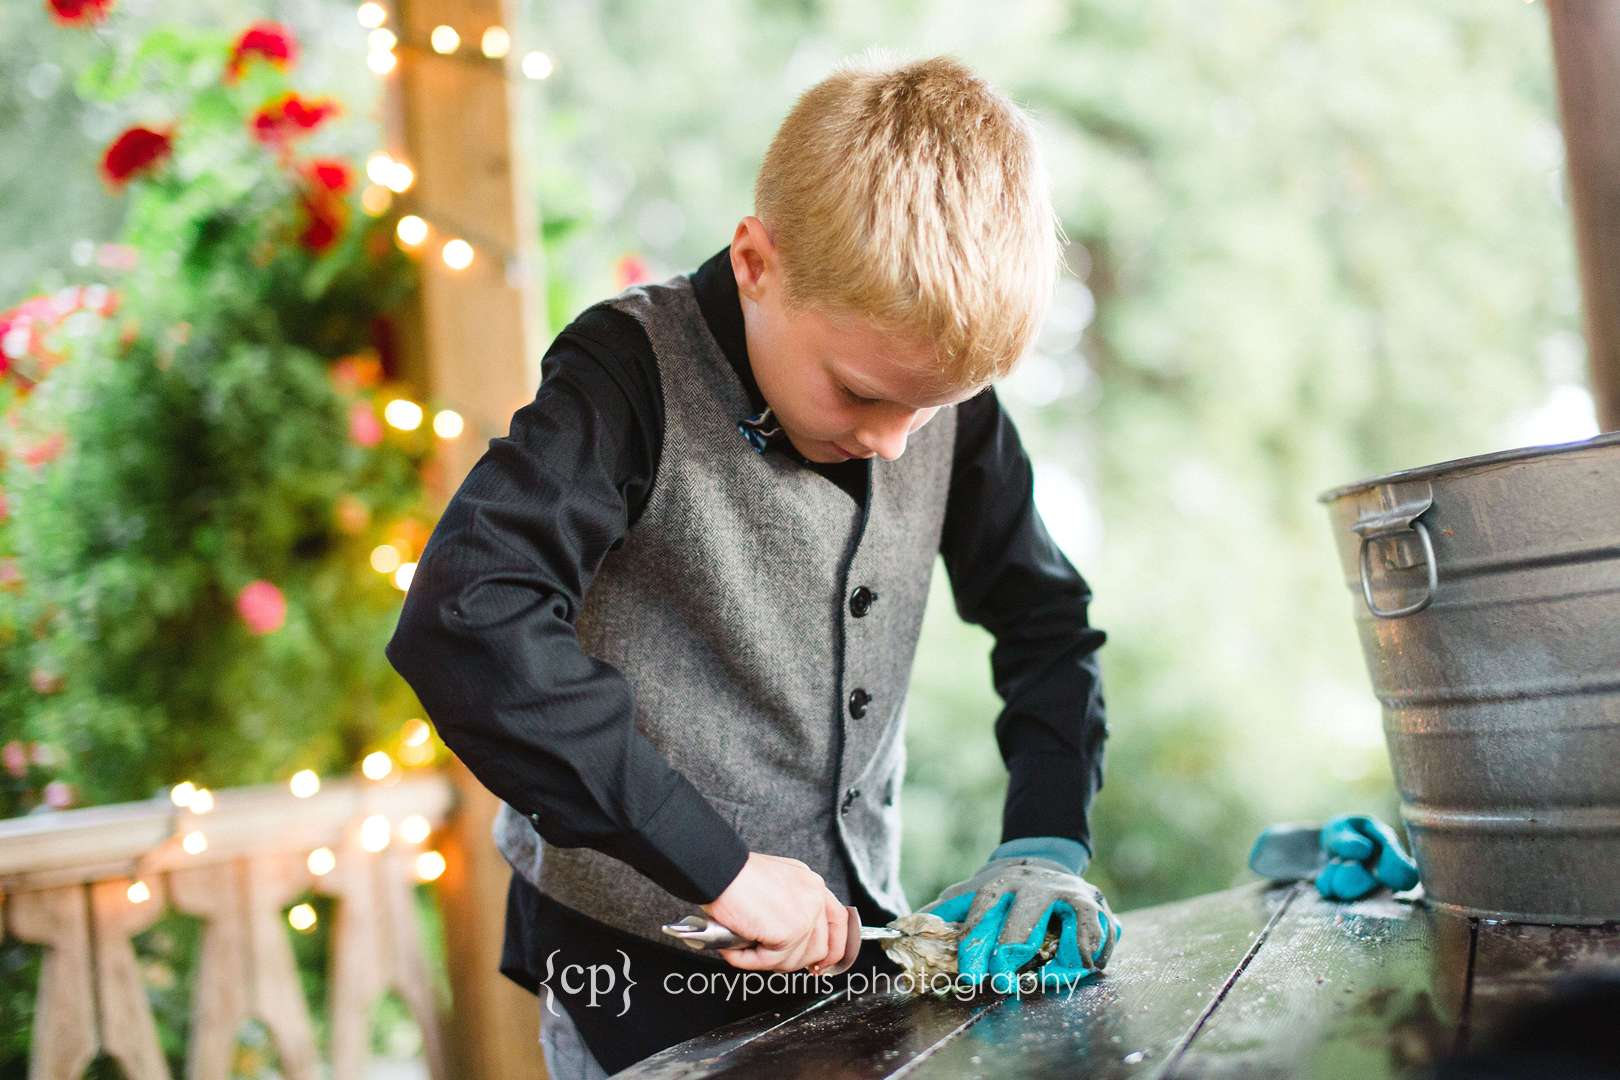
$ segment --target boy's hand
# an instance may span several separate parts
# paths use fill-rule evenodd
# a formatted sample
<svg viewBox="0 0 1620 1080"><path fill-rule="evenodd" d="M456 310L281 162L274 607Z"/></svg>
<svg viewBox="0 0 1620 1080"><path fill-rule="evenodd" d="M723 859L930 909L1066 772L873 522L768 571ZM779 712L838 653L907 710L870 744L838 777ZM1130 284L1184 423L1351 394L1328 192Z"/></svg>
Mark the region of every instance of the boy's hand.
<svg viewBox="0 0 1620 1080"><path fill-rule="evenodd" d="M730 965L746 970L795 971L809 967L816 974L838 974L852 965L860 947L859 916L855 908L844 906L826 886L823 878L800 860L751 852L743 869L719 897L701 907L711 917L740 935L760 943L755 947L717 950Z"/></svg>
<svg viewBox="0 0 1620 1080"><path fill-rule="evenodd" d="M948 887L933 903L919 909L963 926L958 946L958 975L976 983L988 978L1013 977L1043 951L1052 918L1059 919L1057 951L1041 964L1038 974L1044 988L1048 980L1070 983L1102 971L1123 931L1101 892L1079 876L1090 856L1079 842L1039 836L1001 844L982 868L968 879Z"/></svg>

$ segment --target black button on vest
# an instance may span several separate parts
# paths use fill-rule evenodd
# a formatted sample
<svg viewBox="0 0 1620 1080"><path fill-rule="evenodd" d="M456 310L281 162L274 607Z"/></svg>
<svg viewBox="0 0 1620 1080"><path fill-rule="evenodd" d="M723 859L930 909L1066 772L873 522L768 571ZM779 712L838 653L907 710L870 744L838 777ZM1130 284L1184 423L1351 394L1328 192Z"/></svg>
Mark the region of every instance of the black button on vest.
<svg viewBox="0 0 1620 1080"><path fill-rule="evenodd" d="M872 605L878 598L878 594L874 592L865 586L859 586L853 592L849 601L849 607L853 616L857 618L864 617L869 611Z"/></svg>
<svg viewBox="0 0 1620 1080"><path fill-rule="evenodd" d="M847 790L843 798L840 808L840 813L844 815L848 813L854 801L860 797L860 792L858 788L852 788Z"/></svg>
<svg viewBox="0 0 1620 1080"><path fill-rule="evenodd" d="M864 717L867 705L873 700L871 695L863 688L856 688L850 695L848 706L850 714L853 718L860 719Z"/></svg>

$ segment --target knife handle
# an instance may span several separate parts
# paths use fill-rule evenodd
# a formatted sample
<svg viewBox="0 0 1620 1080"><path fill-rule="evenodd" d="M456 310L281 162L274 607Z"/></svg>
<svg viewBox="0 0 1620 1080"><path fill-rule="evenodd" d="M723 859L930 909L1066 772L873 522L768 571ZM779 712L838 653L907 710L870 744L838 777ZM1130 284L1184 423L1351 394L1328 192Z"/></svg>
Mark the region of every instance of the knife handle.
<svg viewBox="0 0 1620 1080"><path fill-rule="evenodd" d="M663 932L679 940L694 950L709 951L732 948L746 948L758 945L756 941L739 936L726 926L703 915L689 915L675 923L662 925Z"/></svg>

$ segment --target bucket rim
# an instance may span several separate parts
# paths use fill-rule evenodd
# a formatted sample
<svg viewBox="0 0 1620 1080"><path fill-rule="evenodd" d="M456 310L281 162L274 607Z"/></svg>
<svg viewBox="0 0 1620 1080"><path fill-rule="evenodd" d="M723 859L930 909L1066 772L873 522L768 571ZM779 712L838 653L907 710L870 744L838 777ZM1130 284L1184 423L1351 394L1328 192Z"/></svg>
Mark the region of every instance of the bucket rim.
<svg viewBox="0 0 1620 1080"><path fill-rule="evenodd" d="M1445 473L1594 448L1620 445L1620 431L1611 431L1585 439L1562 443L1527 446L1454 459L1392 472L1332 488L1317 496L1317 502L1327 504L1347 496L1385 484L1433 478Z"/></svg>

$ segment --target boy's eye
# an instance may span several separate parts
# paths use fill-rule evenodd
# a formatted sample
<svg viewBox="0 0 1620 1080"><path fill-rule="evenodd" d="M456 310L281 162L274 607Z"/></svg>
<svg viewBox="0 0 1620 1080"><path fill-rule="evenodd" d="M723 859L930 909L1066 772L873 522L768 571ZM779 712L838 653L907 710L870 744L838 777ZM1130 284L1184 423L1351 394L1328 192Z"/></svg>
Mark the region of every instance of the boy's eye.
<svg viewBox="0 0 1620 1080"><path fill-rule="evenodd" d="M841 385L841 389L848 398L856 402L865 403L874 403L880 399L864 397L856 393L848 387Z"/></svg>

